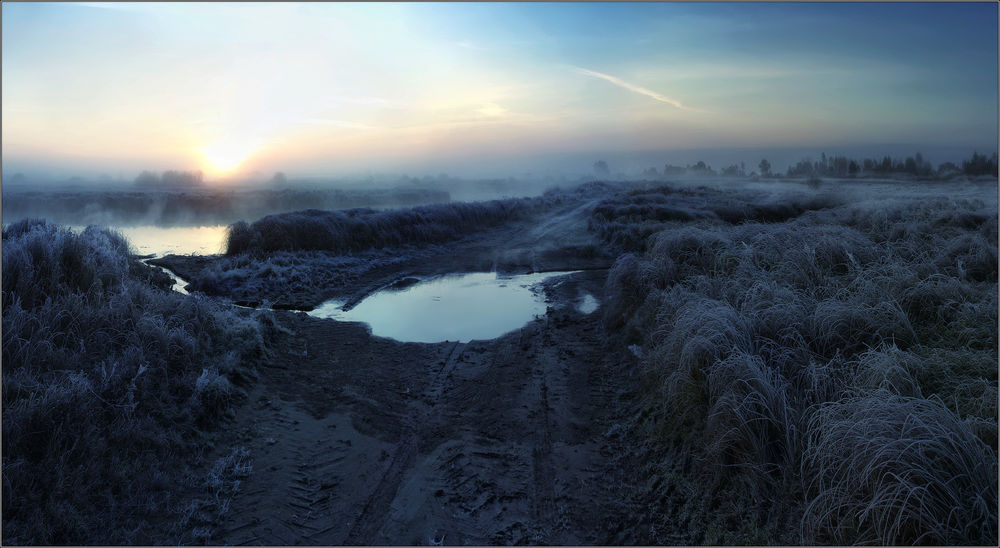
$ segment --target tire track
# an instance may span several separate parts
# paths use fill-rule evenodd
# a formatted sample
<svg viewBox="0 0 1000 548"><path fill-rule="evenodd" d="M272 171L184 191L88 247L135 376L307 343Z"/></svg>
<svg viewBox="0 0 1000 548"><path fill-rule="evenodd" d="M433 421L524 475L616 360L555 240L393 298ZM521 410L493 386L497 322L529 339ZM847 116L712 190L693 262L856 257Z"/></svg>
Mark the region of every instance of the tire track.
<svg viewBox="0 0 1000 548"><path fill-rule="evenodd" d="M399 442L391 463L367 501L344 543L349 545L376 544L379 530L389 512L406 472L412 468L418 454L418 444L422 428L428 424L432 409L442 396L446 384L467 345L457 341L452 348L442 368L435 374L430 383L417 400L426 404L428 408L419 413L408 414L409 418L403 439Z"/></svg>

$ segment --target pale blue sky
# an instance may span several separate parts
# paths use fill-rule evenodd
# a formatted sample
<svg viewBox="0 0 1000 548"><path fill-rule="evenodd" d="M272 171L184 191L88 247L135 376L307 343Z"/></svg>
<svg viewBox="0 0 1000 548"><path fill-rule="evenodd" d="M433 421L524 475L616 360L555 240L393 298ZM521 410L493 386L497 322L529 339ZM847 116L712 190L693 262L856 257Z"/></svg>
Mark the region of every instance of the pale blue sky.
<svg viewBox="0 0 1000 548"><path fill-rule="evenodd" d="M888 4L603 3L331 4L77 4L3 3L3 151L5 163L33 160L97 169L112 166L127 169L202 168L213 174L251 170L387 170L524 155L714 148L824 147L896 144L997 148L997 4Z"/></svg>

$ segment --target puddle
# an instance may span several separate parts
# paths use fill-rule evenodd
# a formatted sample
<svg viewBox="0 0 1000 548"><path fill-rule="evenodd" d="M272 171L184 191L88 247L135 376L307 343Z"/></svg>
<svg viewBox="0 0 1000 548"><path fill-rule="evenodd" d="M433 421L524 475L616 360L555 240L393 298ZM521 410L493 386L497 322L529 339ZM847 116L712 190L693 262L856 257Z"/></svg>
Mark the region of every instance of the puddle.
<svg viewBox="0 0 1000 548"><path fill-rule="evenodd" d="M572 272L552 272L500 277L495 273L476 273L445 276L412 284L397 284L373 293L350 310L342 311L343 301L329 301L307 313L313 316L338 320L364 322L370 326L374 335L409 342L430 342L484 340L493 339L524 325L536 317L545 314L546 308L541 282L548 278L568 274Z"/></svg>

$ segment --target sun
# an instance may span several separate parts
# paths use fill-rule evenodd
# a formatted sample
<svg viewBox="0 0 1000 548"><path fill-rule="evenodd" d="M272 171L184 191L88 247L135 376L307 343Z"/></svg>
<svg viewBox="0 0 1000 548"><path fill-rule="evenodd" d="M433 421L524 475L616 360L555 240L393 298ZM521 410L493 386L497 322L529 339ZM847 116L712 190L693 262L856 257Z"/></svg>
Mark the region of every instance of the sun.
<svg viewBox="0 0 1000 548"><path fill-rule="evenodd" d="M225 141L206 146L201 149L203 155L208 164L209 171L217 175L223 175L231 173L239 167L250 155L253 151L253 147L229 141Z"/></svg>

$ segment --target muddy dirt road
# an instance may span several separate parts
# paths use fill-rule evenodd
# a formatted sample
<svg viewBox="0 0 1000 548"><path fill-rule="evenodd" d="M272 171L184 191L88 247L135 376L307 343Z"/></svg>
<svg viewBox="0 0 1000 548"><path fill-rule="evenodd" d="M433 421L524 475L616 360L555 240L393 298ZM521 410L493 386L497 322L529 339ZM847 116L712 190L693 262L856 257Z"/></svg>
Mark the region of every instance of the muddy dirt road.
<svg viewBox="0 0 1000 548"><path fill-rule="evenodd" d="M586 315L576 307L585 293L600 297L607 273L598 257L577 257L575 251L594 242L585 225L592 202L570 206L558 216L485 236L478 244L422 265L417 262L365 274L348 291L359 296L396 277L482 263L502 271L590 269L544 281L549 311L521 328L495 340L428 344L403 342L371 336L364 324L318 319L299 312L274 311L282 331L246 402L215 442L216 459L239 447L248 448L254 471L243 480L211 536L210 543L278 545L485 544L612 544L623 511L623 473L610 456L619 452L611 433L618 420L618 400L628 393L607 357L600 310Z"/></svg>
<svg viewBox="0 0 1000 548"><path fill-rule="evenodd" d="M607 520L618 501L605 433L614 422L615 401L621 390L606 369L599 315L579 313L571 304L580 291L598 292L603 281L603 272L583 272L549 280L552 304L547 315L499 339L461 343L416 344L371 337L362 324L316 319L300 313L277 312L281 325L289 330L219 447L220 455L237 445L250 449L254 473L241 486L213 537L212 543L281 545L296 544L588 544L606 542L611 525Z"/></svg>

